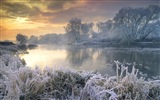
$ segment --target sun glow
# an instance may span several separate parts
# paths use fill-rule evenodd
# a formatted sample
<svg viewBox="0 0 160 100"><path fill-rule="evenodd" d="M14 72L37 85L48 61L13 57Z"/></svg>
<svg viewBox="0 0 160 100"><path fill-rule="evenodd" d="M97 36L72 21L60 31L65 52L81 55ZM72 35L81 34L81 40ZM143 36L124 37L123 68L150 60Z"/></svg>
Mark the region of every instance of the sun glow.
<svg viewBox="0 0 160 100"><path fill-rule="evenodd" d="M17 16L16 21L20 23L24 23L27 22L28 18L18 17Z"/></svg>

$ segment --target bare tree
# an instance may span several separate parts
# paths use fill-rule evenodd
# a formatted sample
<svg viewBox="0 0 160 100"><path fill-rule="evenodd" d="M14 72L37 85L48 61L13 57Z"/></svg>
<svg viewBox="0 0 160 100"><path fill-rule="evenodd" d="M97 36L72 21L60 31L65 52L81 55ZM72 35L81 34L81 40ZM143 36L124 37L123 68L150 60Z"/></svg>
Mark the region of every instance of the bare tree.
<svg viewBox="0 0 160 100"><path fill-rule="evenodd" d="M109 20L103 23L104 22L98 22L97 24L98 32L103 33L108 33L111 29L113 24L112 20Z"/></svg>
<svg viewBox="0 0 160 100"><path fill-rule="evenodd" d="M67 35L68 35L69 39L69 41L73 43L74 42L80 42L87 39L89 37L89 33L92 29L93 25L93 23L82 23L81 20L82 19L74 18L70 20L66 27L64 27Z"/></svg>
<svg viewBox="0 0 160 100"><path fill-rule="evenodd" d="M89 23L83 23L81 26L81 34L80 32L81 36L81 40L84 41L82 40L87 40L91 34L91 33L93 30L93 24L94 26L93 22Z"/></svg>
<svg viewBox="0 0 160 100"><path fill-rule="evenodd" d="M152 33L158 28L160 28L160 7L155 5L151 5L146 8L129 8L131 7L121 9L116 15L113 19L114 22L116 27L118 28L118 32L123 33L125 37L129 40L135 41L133 40L138 39L142 40L145 39L148 35Z"/></svg>
<svg viewBox="0 0 160 100"><path fill-rule="evenodd" d="M80 31L81 23L81 19L75 18L73 19L71 19L67 25L68 26L64 27L67 34L69 38L70 42L74 42L79 41L80 37Z"/></svg>

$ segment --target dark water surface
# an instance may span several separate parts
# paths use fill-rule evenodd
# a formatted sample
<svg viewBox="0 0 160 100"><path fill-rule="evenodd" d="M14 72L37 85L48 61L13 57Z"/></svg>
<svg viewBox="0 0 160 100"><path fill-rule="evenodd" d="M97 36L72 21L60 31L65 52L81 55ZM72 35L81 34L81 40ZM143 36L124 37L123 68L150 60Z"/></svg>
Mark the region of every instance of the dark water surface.
<svg viewBox="0 0 160 100"><path fill-rule="evenodd" d="M71 47L47 45L41 45L37 48L32 50L28 50L29 54L20 55L22 59L23 57L27 64L27 66L33 67L38 66L43 69L45 66L54 67L64 67L76 69L81 70L93 71L97 71L103 74L115 75L116 71L114 61L118 61L127 64L130 68L130 70L133 63L133 62L137 63L135 67L139 69L143 74L147 74L147 77L158 76L160 76L160 48L113 48L107 47L103 48L97 47Z"/></svg>

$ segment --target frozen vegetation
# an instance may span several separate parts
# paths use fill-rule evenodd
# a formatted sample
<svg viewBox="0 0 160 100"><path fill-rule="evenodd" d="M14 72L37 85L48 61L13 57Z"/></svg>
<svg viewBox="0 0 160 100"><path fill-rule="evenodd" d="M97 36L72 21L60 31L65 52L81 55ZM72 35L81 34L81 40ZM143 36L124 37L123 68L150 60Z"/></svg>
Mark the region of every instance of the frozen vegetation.
<svg viewBox="0 0 160 100"><path fill-rule="evenodd" d="M39 100L37 99L44 100L160 100L160 80L147 80L143 77L137 77L139 71L133 67L131 72L128 72L128 67L116 61L115 62L117 66L116 71L117 69L117 76L102 75L98 73L83 71L78 71L70 69L60 68L47 68L47 67L43 70L39 69L38 67L34 69L25 66L22 60L18 56L14 56L10 53L0 54L0 99L7 100Z"/></svg>
<svg viewBox="0 0 160 100"><path fill-rule="evenodd" d="M0 45L0 55L5 54L12 54L18 51L18 47L14 45L8 46L4 46Z"/></svg>

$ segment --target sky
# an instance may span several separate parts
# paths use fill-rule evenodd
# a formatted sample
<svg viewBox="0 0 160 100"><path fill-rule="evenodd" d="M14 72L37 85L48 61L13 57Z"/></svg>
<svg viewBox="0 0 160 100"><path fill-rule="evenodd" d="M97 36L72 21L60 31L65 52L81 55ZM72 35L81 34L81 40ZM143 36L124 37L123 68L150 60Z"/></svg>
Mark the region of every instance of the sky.
<svg viewBox="0 0 160 100"><path fill-rule="evenodd" d="M33 35L38 36L51 33L63 34L65 33L64 26L66 26L69 20L76 17L82 19L82 22L103 22L113 18L118 11L122 8L127 7L131 7L135 8L140 7L146 7L149 5L160 5L160 0L0 0L0 23L1 21L0 28L0 40L15 40L16 34L20 33L29 36Z"/></svg>

